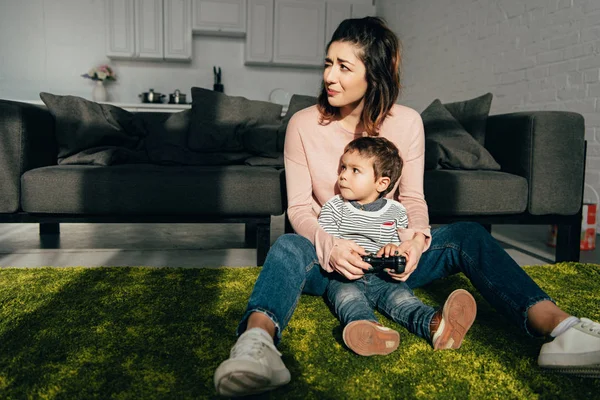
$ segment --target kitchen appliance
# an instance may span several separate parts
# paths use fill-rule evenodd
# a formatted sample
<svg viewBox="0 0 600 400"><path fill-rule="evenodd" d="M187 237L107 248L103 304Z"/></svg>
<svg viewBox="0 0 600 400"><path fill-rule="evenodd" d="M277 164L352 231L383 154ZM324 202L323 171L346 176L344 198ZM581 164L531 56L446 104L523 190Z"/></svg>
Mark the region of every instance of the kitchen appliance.
<svg viewBox="0 0 600 400"><path fill-rule="evenodd" d="M179 89L176 89L174 92L169 95L169 104L186 104L186 95L181 93Z"/></svg>
<svg viewBox="0 0 600 400"><path fill-rule="evenodd" d="M142 92L144 93L138 95L142 100L143 103L162 103L162 98L166 96L165 95L154 91L153 89L149 89L149 92Z"/></svg>

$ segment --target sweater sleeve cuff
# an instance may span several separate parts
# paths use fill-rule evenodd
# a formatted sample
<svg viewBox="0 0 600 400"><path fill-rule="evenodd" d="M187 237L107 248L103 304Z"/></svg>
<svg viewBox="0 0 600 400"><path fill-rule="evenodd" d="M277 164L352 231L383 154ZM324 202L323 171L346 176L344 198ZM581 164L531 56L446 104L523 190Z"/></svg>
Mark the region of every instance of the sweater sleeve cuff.
<svg viewBox="0 0 600 400"><path fill-rule="evenodd" d="M329 264L332 249L335 245L335 237L326 233L326 232L320 229L316 236L315 245L317 256L319 263L323 270L327 272L333 272L333 268Z"/></svg>
<svg viewBox="0 0 600 400"><path fill-rule="evenodd" d="M429 249L431 242L431 228L399 228L399 236L401 241L405 241L413 239L416 233L421 233L425 235L425 245L423 249L423 253L424 252Z"/></svg>

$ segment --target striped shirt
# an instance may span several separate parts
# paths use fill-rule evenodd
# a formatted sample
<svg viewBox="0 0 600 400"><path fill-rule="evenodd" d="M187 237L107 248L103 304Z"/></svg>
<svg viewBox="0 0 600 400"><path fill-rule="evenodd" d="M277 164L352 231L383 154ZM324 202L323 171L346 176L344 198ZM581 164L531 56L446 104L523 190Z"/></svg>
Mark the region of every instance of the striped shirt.
<svg viewBox="0 0 600 400"><path fill-rule="evenodd" d="M406 228L408 221L405 206L394 200L386 199L386 204L380 209L376 211L365 211L355 207L338 194L323 205L318 220L321 227L328 233L337 238L352 240L370 253L377 253L379 249L390 243L398 245L400 241L398 228Z"/></svg>

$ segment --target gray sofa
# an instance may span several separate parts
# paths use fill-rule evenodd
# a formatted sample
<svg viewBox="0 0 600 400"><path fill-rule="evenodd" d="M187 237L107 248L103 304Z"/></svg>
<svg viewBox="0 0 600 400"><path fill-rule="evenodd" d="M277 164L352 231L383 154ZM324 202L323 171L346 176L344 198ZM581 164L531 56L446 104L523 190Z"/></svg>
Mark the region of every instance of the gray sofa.
<svg viewBox="0 0 600 400"><path fill-rule="evenodd" d="M55 119L45 107L0 100L0 222L40 223L40 234L60 234L59 223L243 223L246 227L246 245L257 248L257 265L262 265L270 245L270 230L271 216L283 214L285 205L283 169L278 167L245 165L238 162L233 165L160 165L148 163L117 164L108 166L94 165L57 165L58 147L55 129ZM165 119L172 114L148 114L143 118Z"/></svg>
<svg viewBox="0 0 600 400"><path fill-rule="evenodd" d="M486 123L485 147L502 168L498 171L473 171L441 169L426 171L424 179L425 196L428 203L431 223L442 224L459 221L477 221L490 230L492 224L558 224L557 244L555 261L579 261L580 252L581 216L585 167L585 132L583 116L570 112L547 111L543 112L523 112L489 116Z"/></svg>
<svg viewBox="0 0 600 400"><path fill-rule="evenodd" d="M54 116L45 107L0 100L0 222L40 223L40 234L59 234L59 224L68 222L121 223L196 223L213 222L246 224L246 244L257 248L257 265L262 265L270 245L270 228L271 216L283 214L286 207L284 173L281 167L281 154L269 154L272 166L245 162L232 165L162 165L140 162L107 166L95 165L58 165L57 161L58 147ZM578 114L566 112L532 112L490 116L487 122L485 146L502 168L496 171L435 169L426 171L424 187L432 225L459 221L477 221L489 229L492 224L555 224L559 225L556 261L578 261L585 151L583 118ZM285 119L277 132L285 131Z"/></svg>

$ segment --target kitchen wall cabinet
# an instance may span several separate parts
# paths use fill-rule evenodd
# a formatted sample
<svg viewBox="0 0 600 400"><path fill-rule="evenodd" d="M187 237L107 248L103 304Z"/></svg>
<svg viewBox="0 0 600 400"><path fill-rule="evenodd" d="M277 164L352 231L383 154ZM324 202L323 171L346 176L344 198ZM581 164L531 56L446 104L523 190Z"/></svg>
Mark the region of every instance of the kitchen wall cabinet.
<svg viewBox="0 0 600 400"><path fill-rule="evenodd" d="M248 0L247 13L247 30L245 48L245 63L280 66L322 67L325 53L325 47L340 22L348 18L359 18L369 15L375 15L375 7L370 3L357 3L337 1L311 0Z"/></svg>
<svg viewBox="0 0 600 400"><path fill-rule="evenodd" d="M109 58L152 60L191 60L192 53L191 8L191 0L105 0L106 41L107 45L106 53Z"/></svg>
<svg viewBox="0 0 600 400"><path fill-rule="evenodd" d="M184 61L190 61L192 57L192 5L191 0L164 0L164 56L165 60Z"/></svg>
<svg viewBox="0 0 600 400"><path fill-rule="evenodd" d="M163 35L163 0L135 0L135 37L136 57L141 59L152 60L164 58Z"/></svg>
<svg viewBox="0 0 600 400"><path fill-rule="evenodd" d="M326 6L323 2L307 2L291 0L275 0L273 62L277 64L304 66L323 66L325 36Z"/></svg>
<svg viewBox="0 0 600 400"><path fill-rule="evenodd" d="M376 16L376 10L374 6L370 4L349 3L331 2L327 2L326 29L326 38L325 43L329 42L335 30L343 20L350 18L362 18L368 16Z"/></svg>
<svg viewBox="0 0 600 400"><path fill-rule="evenodd" d="M106 52L108 57L113 58L132 58L136 56L135 37L135 15L134 10L135 0L105 0L106 44Z"/></svg>
<svg viewBox="0 0 600 400"><path fill-rule="evenodd" d="M350 4L338 3L327 3L326 7L326 28L325 41L327 44L330 40L335 30L343 20L351 18L352 12Z"/></svg>
<svg viewBox="0 0 600 400"><path fill-rule="evenodd" d="M245 44L245 64L267 64L272 62L273 58L273 24L274 0L248 0L248 5L247 32Z"/></svg>
<svg viewBox="0 0 600 400"><path fill-rule="evenodd" d="M193 33L224 36L242 36L246 35L247 5L247 0L193 0Z"/></svg>
<svg viewBox="0 0 600 400"><path fill-rule="evenodd" d="M352 4L351 7L352 11L351 12L351 18L362 18L368 16L375 16L376 14L376 10L374 6L367 4Z"/></svg>

